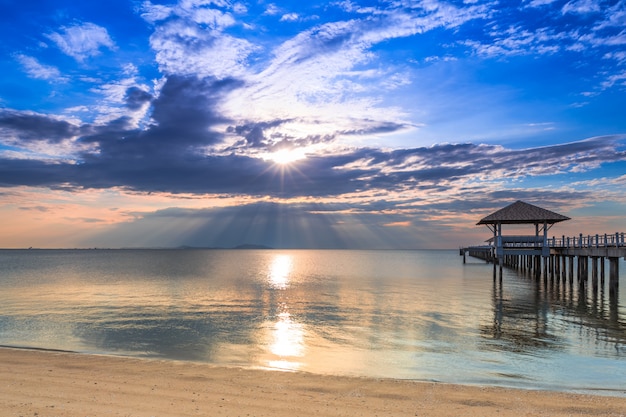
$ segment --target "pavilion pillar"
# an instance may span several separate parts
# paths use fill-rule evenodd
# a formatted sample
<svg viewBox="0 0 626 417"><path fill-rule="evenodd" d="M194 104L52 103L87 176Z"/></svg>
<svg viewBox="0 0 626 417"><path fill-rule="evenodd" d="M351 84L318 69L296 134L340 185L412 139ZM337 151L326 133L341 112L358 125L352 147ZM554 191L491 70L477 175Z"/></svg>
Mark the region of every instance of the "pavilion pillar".
<svg viewBox="0 0 626 417"><path fill-rule="evenodd" d="M496 236L496 255L498 258L499 265L503 265L504 257L503 249L502 236L502 223L498 222L495 227L497 235Z"/></svg>

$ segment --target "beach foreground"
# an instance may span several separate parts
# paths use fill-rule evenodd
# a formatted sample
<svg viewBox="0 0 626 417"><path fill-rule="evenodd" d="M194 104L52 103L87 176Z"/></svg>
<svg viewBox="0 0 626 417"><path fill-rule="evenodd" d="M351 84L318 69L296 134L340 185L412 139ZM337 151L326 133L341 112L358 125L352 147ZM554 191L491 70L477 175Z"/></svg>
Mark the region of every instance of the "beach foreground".
<svg viewBox="0 0 626 417"><path fill-rule="evenodd" d="M626 416L626 398L444 384L406 381L343 377L219 367L204 364L5 348L0 348L0 415L5 416L274 416L558 416Z"/></svg>

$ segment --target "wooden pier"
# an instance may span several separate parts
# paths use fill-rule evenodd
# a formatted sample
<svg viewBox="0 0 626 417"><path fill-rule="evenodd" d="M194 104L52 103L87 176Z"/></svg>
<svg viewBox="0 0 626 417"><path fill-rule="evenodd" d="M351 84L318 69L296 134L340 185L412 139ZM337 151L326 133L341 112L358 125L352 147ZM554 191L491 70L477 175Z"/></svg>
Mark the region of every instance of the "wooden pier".
<svg viewBox="0 0 626 417"><path fill-rule="evenodd" d="M603 288L605 281L605 272L607 260L609 268L609 289L611 293L616 293L619 285L619 258L626 258L626 244L625 233L582 235L572 237L548 238L548 230L555 224L570 218L527 203L518 201L480 220L477 225L487 225L493 233L493 237L489 239L487 245L463 247L459 250L465 264L467 255L490 262L495 265L511 267L533 272L539 278L543 274L544 278L561 278L564 282L568 280L573 285L575 269L579 285L586 286L591 272L592 285L597 290L599 283ZM502 224L533 224L536 232L532 235L502 235ZM589 266L591 260L591 271Z"/></svg>

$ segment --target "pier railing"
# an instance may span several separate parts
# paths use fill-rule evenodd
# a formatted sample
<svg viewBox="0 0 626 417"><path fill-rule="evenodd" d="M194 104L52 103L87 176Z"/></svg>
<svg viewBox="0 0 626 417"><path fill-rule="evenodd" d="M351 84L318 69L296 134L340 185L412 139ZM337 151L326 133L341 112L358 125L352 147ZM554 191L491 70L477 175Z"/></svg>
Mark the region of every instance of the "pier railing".
<svg viewBox="0 0 626 417"><path fill-rule="evenodd" d="M586 235L580 234L577 236L565 237L567 236L547 238L547 246L551 248L615 248L626 247L626 232L617 232L613 234L606 234ZM544 241L543 236L527 235L509 235L501 237L502 248L542 248ZM493 246L493 240L490 241Z"/></svg>
<svg viewBox="0 0 626 417"><path fill-rule="evenodd" d="M593 256L626 257L626 232L617 232L613 234L582 235L582 233L577 236L544 238L544 236L528 235L508 235L500 236L498 243L495 238L488 239L489 245L471 246L460 249L462 256L467 252L472 256L489 260L507 255L535 255L548 256L552 254L557 254L571 256Z"/></svg>
<svg viewBox="0 0 626 417"><path fill-rule="evenodd" d="M609 260L609 290L614 293L617 291L619 279L619 258L626 258L626 232L617 232L613 234L580 235L572 237L548 238L544 236L506 236L502 235L489 239L489 245L464 247L460 249L460 253L463 257L463 262L466 263L466 253L473 257L497 264L518 268L527 268L536 272L538 278L543 270L544 279L549 275L553 277L561 275L565 278L565 269L569 268L569 280L571 286L573 280L574 258L578 259L577 271L579 282L584 283L588 280L589 259L591 259L593 285L596 290L598 286L598 265L601 266L601 282L604 283L604 269L605 259ZM566 267L566 259L569 259L569 267Z"/></svg>
<svg viewBox="0 0 626 417"><path fill-rule="evenodd" d="M602 235L598 234L585 236L582 234L578 235L580 236L568 237L563 236L560 238L553 237L548 239L548 245L552 248L597 248L620 247L626 247L626 233L622 232L622 233L617 232L614 234L606 234Z"/></svg>

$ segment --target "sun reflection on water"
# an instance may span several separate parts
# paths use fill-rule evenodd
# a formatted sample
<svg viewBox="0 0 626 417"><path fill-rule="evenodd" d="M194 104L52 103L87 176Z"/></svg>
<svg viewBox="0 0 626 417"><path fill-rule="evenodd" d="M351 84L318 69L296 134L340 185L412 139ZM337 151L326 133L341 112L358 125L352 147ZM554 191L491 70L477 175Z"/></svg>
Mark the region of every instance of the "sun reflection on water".
<svg viewBox="0 0 626 417"><path fill-rule="evenodd" d="M304 332L303 325L292 320L291 316L288 312L284 312L278 315L278 319L274 324L272 331L272 335L273 339L269 349L272 354L281 358L268 361L269 366L274 368L294 370L298 369L302 364L294 358L300 358L304 356Z"/></svg>
<svg viewBox="0 0 626 417"><path fill-rule="evenodd" d="M276 289L284 289L288 287L289 281L289 276L292 270L293 264L291 256L287 255L277 255L273 260L270 267L269 276L270 285Z"/></svg>
<svg viewBox="0 0 626 417"><path fill-rule="evenodd" d="M303 324L297 322L290 313L287 302L289 296L287 291L280 291L277 295L273 308L276 312L272 320L267 323L267 352L268 356L266 360L267 365L272 368L288 370L298 370L302 365L301 359L304 357L305 349L304 339L305 331ZM282 254L274 256L269 267L268 280L271 288L277 290L287 290L290 284L293 267L293 260L291 255Z"/></svg>

